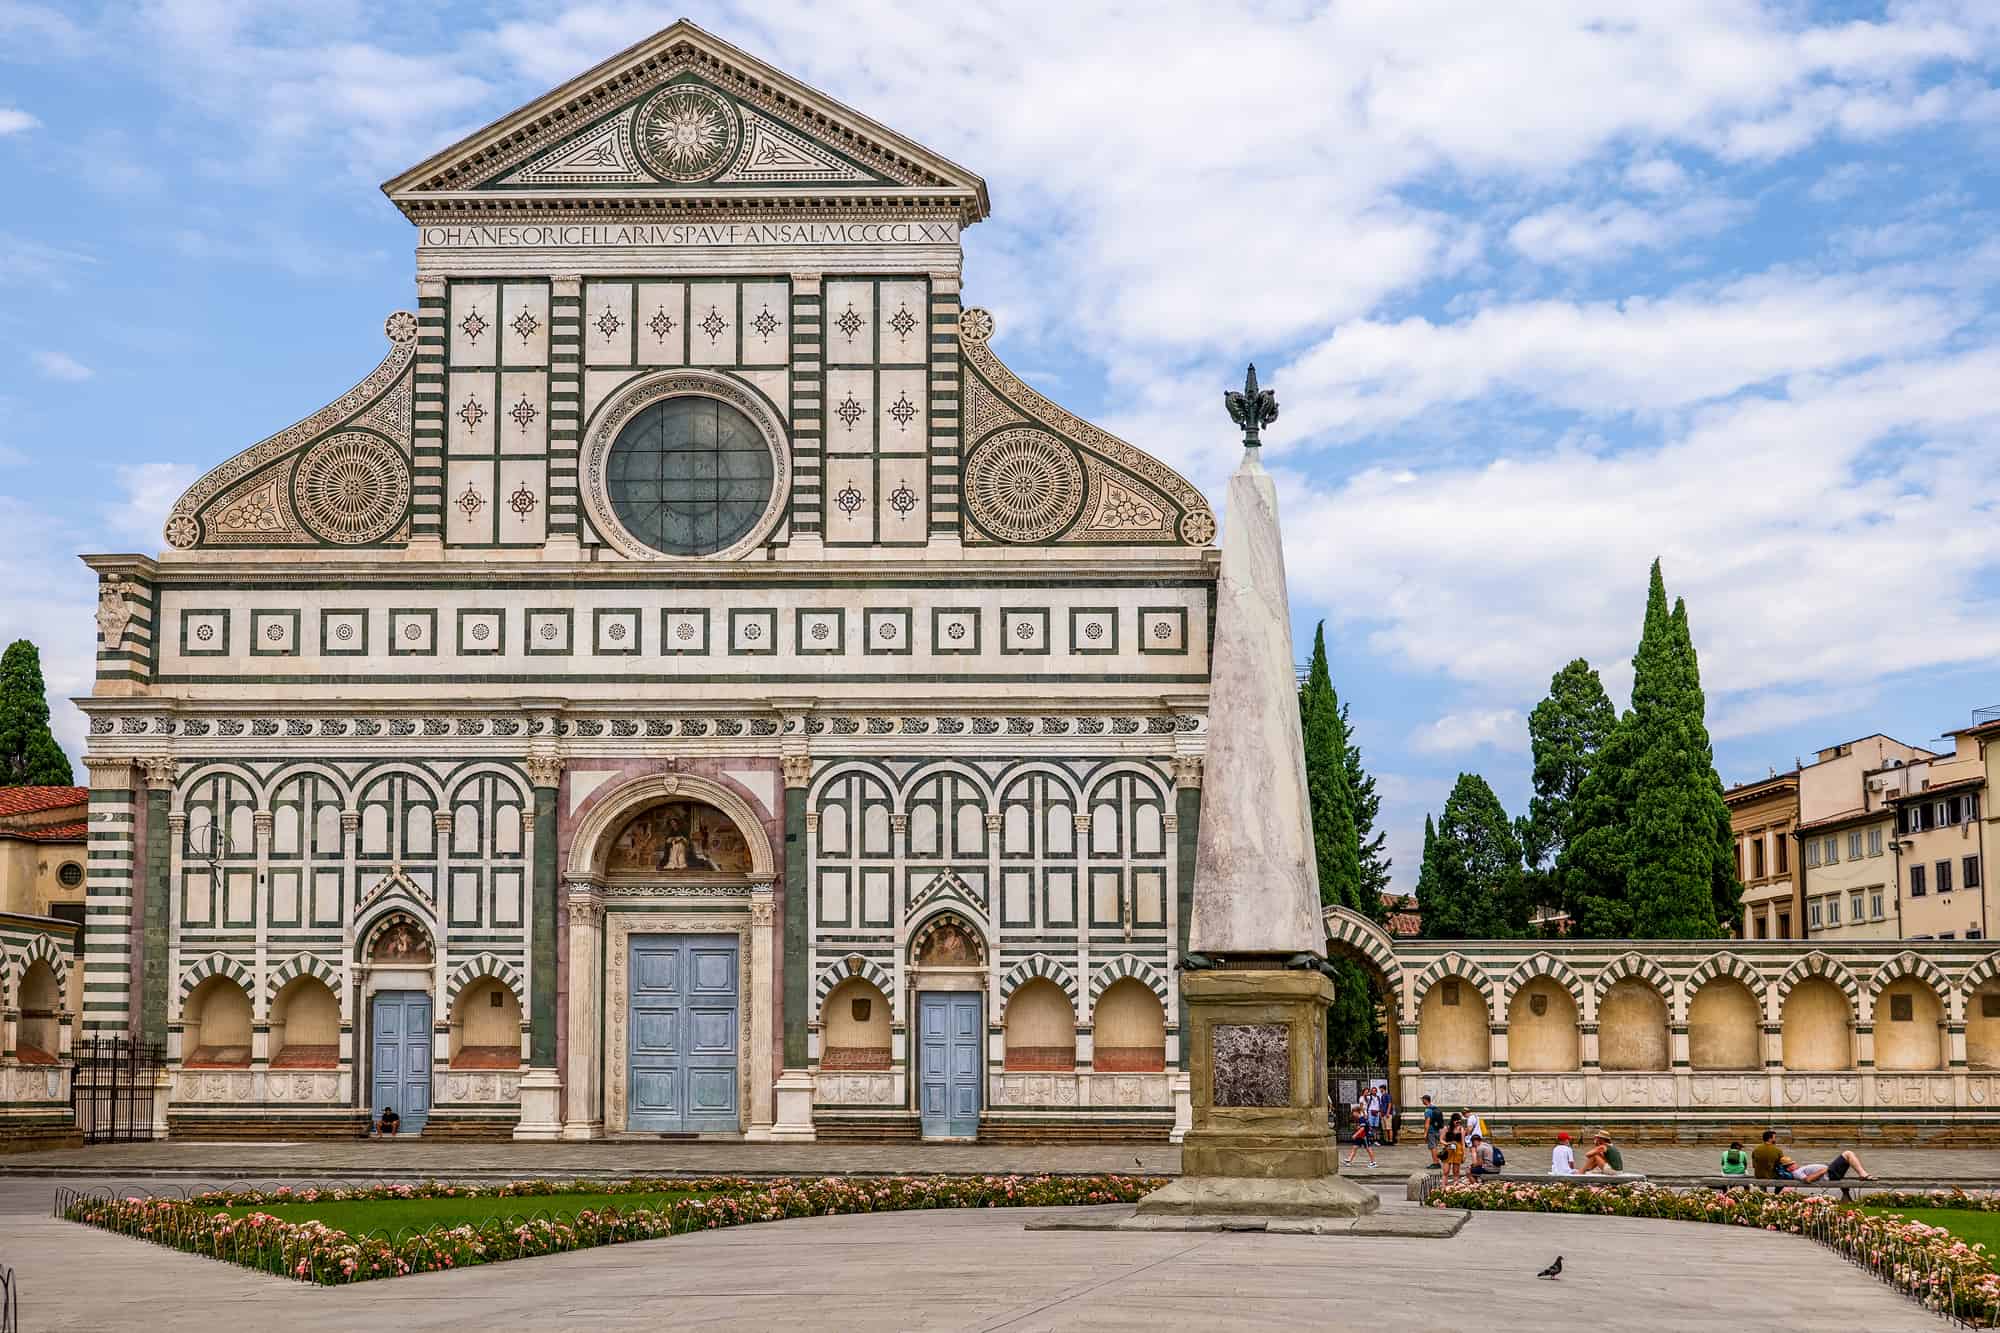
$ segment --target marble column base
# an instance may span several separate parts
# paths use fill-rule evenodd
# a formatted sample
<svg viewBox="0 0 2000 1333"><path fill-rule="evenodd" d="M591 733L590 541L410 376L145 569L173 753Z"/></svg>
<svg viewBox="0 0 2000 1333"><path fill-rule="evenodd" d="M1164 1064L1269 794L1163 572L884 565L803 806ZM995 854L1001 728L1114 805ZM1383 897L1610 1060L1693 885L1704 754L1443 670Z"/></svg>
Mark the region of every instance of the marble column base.
<svg viewBox="0 0 2000 1333"><path fill-rule="evenodd" d="M522 1078L520 1088L521 1115L513 1135L514 1140L537 1141L556 1141L562 1137L563 1127L561 1117L562 1079L554 1069L530 1069Z"/></svg>
<svg viewBox="0 0 2000 1333"><path fill-rule="evenodd" d="M775 1141L807 1142L817 1140L813 1116L815 1082L808 1070L785 1070L774 1085L776 1118L768 1137Z"/></svg>
<svg viewBox="0 0 2000 1333"><path fill-rule="evenodd" d="M1380 1201L1373 1191L1333 1173L1316 1179L1208 1176L1183 1177L1148 1195L1137 1205L1138 1216L1220 1217L1237 1216L1297 1217L1356 1217L1376 1212Z"/></svg>

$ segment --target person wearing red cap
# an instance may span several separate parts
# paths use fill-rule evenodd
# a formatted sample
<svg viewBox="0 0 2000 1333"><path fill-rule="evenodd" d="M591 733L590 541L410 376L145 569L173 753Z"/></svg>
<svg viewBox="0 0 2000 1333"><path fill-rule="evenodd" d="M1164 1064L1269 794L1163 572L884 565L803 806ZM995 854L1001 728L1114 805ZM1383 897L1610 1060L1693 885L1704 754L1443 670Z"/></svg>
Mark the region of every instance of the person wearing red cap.
<svg viewBox="0 0 2000 1333"><path fill-rule="evenodd" d="M1550 1173L1554 1175L1575 1175L1575 1160L1571 1142L1571 1136L1567 1131L1557 1133L1557 1142L1552 1152Z"/></svg>

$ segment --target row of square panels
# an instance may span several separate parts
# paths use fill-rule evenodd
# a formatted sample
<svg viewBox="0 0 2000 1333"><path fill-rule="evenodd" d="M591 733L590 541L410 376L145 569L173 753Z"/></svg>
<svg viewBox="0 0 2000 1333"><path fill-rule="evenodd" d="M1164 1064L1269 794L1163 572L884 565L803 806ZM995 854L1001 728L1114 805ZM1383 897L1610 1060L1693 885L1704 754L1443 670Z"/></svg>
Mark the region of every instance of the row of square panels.
<svg viewBox="0 0 2000 1333"><path fill-rule="evenodd" d="M926 623L915 608L793 608L788 616L776 608L661 608L653 651L663 656L736 655L914 655L921 626L928 629L928 653L939 656L976 656L992 645L1001 655L1049 655L1064 619L1049 608L1025 606L990 611L975 607L930 607ZM517 623L526 655L636 656L645 654L650 615L640 608L591 608L585 643L578 643L579 613L575 608L459 608L452 614L455 624L441 626L437 608L392 608L382 613L358 608L319 610L318 651L323 657L366 656L372 651L371 629L385 615L387 637L380 650L391 656L436 656L445 642L457 656L499 656L509 652L509 621ZM232 611L227 608L190 608L180 613L180 650L183 657L301 656L305 614L295 609L254 609L248 613L248 642L239 648L232 642ZM1114 655L1122 650L1121 621L1132 624L1117 607L1066 609L1067 652L1077 655ZM1135 651L1148 654L1188 653L1187 607L1137 607Z"/></svg>

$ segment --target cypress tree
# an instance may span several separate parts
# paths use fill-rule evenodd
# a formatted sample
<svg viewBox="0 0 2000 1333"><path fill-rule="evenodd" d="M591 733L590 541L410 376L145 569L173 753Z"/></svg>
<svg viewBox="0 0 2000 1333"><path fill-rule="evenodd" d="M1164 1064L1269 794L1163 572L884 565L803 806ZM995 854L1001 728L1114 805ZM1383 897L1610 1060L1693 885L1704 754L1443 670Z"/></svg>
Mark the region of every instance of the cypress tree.
<svg viewBox="0 0 2000 1333"><path fill-rule="evenodd" d="M1528 720L1533 756L1533 794L1528 815L1519 822L1529 898L1534 906L1553 907L1567 904L1558 867L1575 825L1581 788L1595 759L1617 725L1617 714L1595 669L1579 657L1553 675L1548 695L1533 709Z"/></svg>
<svg viewBox="0 0 2000 1333"><path fill-rule="evenodd" d="M33 642L23 639L12 642L0 656L0 786L49 786L74 784L70 762L55 740L49 726L50 714L38 652Z"/></svg>
<svg viewBox="0 0 2000 1333"><path fill-rule="evenodd" d="M1741 922L1743 888L1735 867L1734 837L1721 778L1714 766L1712 744L1705 722L1705 694L1701 684L1699 664L1683 600L1676 598L1673 621L1683 659L1685 714L1693 754L1706 779L1696 781L1698 803L1706 806L1705 836L1710 852L1709 890L1717 935L1726 934Z"/></svg>
<svg viewBox="0 0 2000 1333"><path fill-rule="evenodd" d="M1386 832L1377 829L1381 801L1374 778L1363 767L1361 752L1354 742L1348 703L1342 703L1340 713L1344 742L1345 766L1359 852L1361 912L1379 923L1386 921L1389 912L1383 897L1390 889L1392 861L1386 850Z"/></svg>
<svg viewBox="0 0 2000 1333"><path fill-rule="evenodd" d="M1481 776L1461 772L1436 826L1430 862L1433 881L1428 898L1420 898L1425 934L1431 938L1512 938L1528 932L1527 905L1522 890L1521 850L1513 826L1496 795Z"/></svg>
<svg viewBox="0 0 2000 1333"><path fill-rule="evenodd" d="M1344 734L1340 706L1330 679L1322 623L1316 631L1307 678L1299 693L1308 792L1322 904L1363 911L1358 841L1346 773Z"/></svg>

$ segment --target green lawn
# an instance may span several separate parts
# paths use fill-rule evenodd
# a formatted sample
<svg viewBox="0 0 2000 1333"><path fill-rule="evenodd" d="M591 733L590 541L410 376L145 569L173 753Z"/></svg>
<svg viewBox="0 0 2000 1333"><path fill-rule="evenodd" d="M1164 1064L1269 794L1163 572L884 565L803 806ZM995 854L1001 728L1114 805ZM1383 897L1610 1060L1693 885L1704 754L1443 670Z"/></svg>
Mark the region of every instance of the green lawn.
<svg viewBox="0 0 2000 1333"><path fill-rule="evenodd" d="M407 1227L426 1228L480 1223L493 1218L572 1215L581 1210L656 1209L674 1201L708 1193L703 1191L672 1191L641 1194L572 1193L535 1196L300 1202L232 1206L213 1210L240 1216L261 1212L292 1223L316 1219L329 1227L356 1235Z"/></svg>
<svg viewBox="0 0 2000 1333"><path fill-rule="evenodd" d="M2000 1213L1960 1209L1864 1207L1863 1212L1880 1215L1895 1214L1908 1220L1947 1229L1968 1243L1978 1243L1987 1247L1990 1265L2000 1257Z"/></svg>

